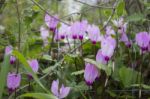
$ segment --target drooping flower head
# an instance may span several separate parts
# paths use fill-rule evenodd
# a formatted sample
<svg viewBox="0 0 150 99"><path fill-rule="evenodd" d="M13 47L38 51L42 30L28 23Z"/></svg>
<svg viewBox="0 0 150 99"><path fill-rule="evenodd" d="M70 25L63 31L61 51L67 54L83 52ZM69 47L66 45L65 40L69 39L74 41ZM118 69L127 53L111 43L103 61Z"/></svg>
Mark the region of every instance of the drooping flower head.
<svg viewBox="0 0 150 99"><path fill-rule="evenodd" d="M16 60L16 57L12 56L10 56L10 64L14 64Z"/></svg>
<svg viewBox="0 0 150 99"><path fill-rule="evenodd" d="M83 40L84 37L87 30L88 23L87 20L82 20L81 22L77 21L72 24L70 29L71 35L71 36L73 39L77 39L78 37L79 40Z"/></svg>
<svg viewBox="0 0 150 99"><path fill-rule="evenodd" d="M6 46L5 51L5 52L6 55L10 55L10 64L14 64L16 60L16 58L15 57L11 55L13 48L10 44L9 46Z"/></svg>
<svg viewBox="0 0 150 99"><path fill-rule="evenodd" d="M87 30L89 38L93 44L95 44L100 41L101 41L102 38L100 34L100 30L99 30L98 26L93 25L89 25Z"/></svg>
<svg viewBox="0 0 150 99"><path fill-rule="evenodd" d="M21 79L21 75L20 74L12 73L8 73L7 78L7 86L8 88L10 93L14 92L20 85Z"/></svg>
<svg viewBox="0 0 150 99"><path fill-rule="evenodd" d="M148 51L148 47L150 42L150 38L148 33L146 32L140 32L136 34L136 38L135 38L137 45L141 48L142 52Z"/></svg>
<svg viewBox="0 0 150 99"><path fill-rule="evenodd" d="M28 63L33 71L33 72L37 73L39 68L39 65L37 60L35 59L31 60L28 60ZM32 76L30 72L28 75L29 80L34 78Z"/></svg>
<svg viewBox="0 0 150 99"><path fill-rule="evenodd" d="M58 33L55 33L55 37L56 35L58 39L64 39L68 36L68 32L70 32L69 29L70 31L70 26L69 26L65 24L61 24L61 26L58 30Z"/></svg>
<svg viewBox="0 0 150 99"><path fill-rule="evenodd" d="M48 44L49 31L45 28L46 27L41 26L40 30L42 41L43 39L44 46L47 46Z"/></svg>
<svg viewBox="0 0 150 99"><path fill-rule="evenodd" d="M112 56L114 52L116 45L116 40L115 39L111 37L106 37L108 38L103 39L101 43L101 52L104 57L104 59L108 62Z"/></svg>
<svg viewBox="0 0 150 99"><path fill-rule="evenodd" d="M87 20L82 20L80 23L80 29L79 27L80 30L78 36L79 39L82 40L83 40L84 37L87 30L88 24Z"/></svg>
<svg viewBox="0 0 150 99"><path fill-rule="evenodd" d="M118 33L122 33L120 34L125 33L126 33L127 24L128 23L124 22L124 18L123 17L119 18L121 19L115 20L112 21L114 25L118 28Z"/></svg>
<svg viewBox="0 0 150 99"><path fill-rule="evenodd" d="M39 65L37 60L35 59L31 60L28 60L28 62L33 71L33 72L37 73L39 68Z"/></svg>
<svg viewBox="0 0 150 99"><path fill-rule="evenodd" d="M125 44L129 49L131 46L131 41L128 39L127 34L123 33L121 36L120 41L125 43Z"/></svg>
<svg viewBox="0 0 150 99"><path fill-rule="evenodd" d="M70 91L70 87L64 87L63 83L60 88L59 85L59 81L58 80L54 80L52 83L51 88L52 93L57 97L59 98L57 99L62 99L66 97L66 95L67 97Z"/></svg>
<svg viewBox="0 0 150 99"><path fill-rule="evenodd" d="M58 16L56 15L53 17L46 13L45 18L45 22L47 26L48 26L50 30L54 32L58 24L59 20L58 21Z"/></svg>
<svg viewBox="0 0 150 99"><path fill-rule="evenodd" d="M78 37L78 35L80 31L80 23L81 22L77 21L75 22L71 25L71 26L70 30L72 39L77 39Z"/></svg>
<svg viewBox="0 0 150 99"><path fill-rule="evenodd" d="M92 64L88 63L86 63L84 74L84 78L87 84L87 85L91 86L96 79L99 78L100 74L98 68Z"/></svg>
<svg viewBox="0 0 150 99"><path fill-rule="evenodd" d="M12 51L12 49L13 49L11 45L7 46L6 46L5 50L5 54L8 55L10 55Z"/></svg>
<svg viewBox="0 0 150 99"><path fill-rule="evenodd" d="M41 26L40 31L42 40L43 39L44 40L48 38L49 36L49 32L45 27Z"/></svg>
<svg viewBox="0 0 150 99"><path fill-rule="evenodd" d="M105 35L106 37L116 35L114 30L113 30L111 26L107 26L106 29L106 34Z"/></svg>
<svg viewBox="0 0 150 99"><path fill-rule="evenodd" d="M101 64L107 64L108 62L102 54L102 53L101 49L99 49L96 55L96 62L97 62Z"/></svg>

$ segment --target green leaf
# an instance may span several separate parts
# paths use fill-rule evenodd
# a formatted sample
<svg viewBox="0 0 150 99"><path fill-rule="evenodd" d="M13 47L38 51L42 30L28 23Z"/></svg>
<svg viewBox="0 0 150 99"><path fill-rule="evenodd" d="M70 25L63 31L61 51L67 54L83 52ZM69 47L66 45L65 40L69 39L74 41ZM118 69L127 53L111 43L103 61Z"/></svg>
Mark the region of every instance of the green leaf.
<svg viewBox="0 0 150 99"><path fill-rule="evenodd" d="M117 10L117 14L118 16L122 16L125 10L124 11L125 5L125 4L123 0L121 0L116 9L117 9L116 12Z"/></svg>
<svg viewBox="0 0 150 99"><path fill-rule="evenodd" d="M84 70L79 70L81 71L76 71L71 73L71 75L76 75L74 76L79 75L80 75L84 73Z"/></svg>
<svg viewBox="0 0 150 99"><path fill-rule="evenodd" d="M47 68L42 71L44 73L48 73L57 68L57 66L61 66L59 65L64 61L62 60L61 60L58 62L53 66L51 66Z"/></svg>
<svg viewBox="0 0 150 99"><path fill-rule="evenodd" d="M0 99L2 99L2 96L4 88L6 84L7 75L9 71L9 65L10 67L9 58L10 56L9 55L5 55L4 58L4 60L1 66L0 79Z"/></svg>
<svg viewBox="0 0 150 99"><path fill-rule="evenodd" d="M14 52L13 50L13 55L21 62L26 70L31 73L35 81L47 92L49 92L42 84L39 80L37 76L32 70L24 56L19 52L15 50Z"/></svg>
<svg viewBox="0 0 150 99"><path fill-rule="evenodd" d="M105 91L112 97L116 97L118 95L112 91L108 90Z"/></svg>
<svg viewBox="0 0 150 99"><path fill-rule="evenodd" d="M143 14L139 13L135 13L127 17L127 20L130 22L136 22L141 21L145 19Z"/></svg>
<svg viewBox="0 0 150 99"><path fill-rule="evenodd" d="M123 87L127 87L131 86L131 85L136 83L137 81L138 83L137 77L138 79L139 74L138 76L139 73L138 72L131 69L129 68L123 67L119 69L119 75L121 83L125 86Z"/></svg>
<svg viewBox="0 0 150 99"><path fill-rule="evenodd" d="M52 57L49 55L44 55L43 54L42 59L50 61L53 61Z"/></svg>
<svg viewBox="0 0 150 99"><path fill-rule="evenodd" d="M58 98L50 94L40 93L27 93L25 94L24 94L16 98L19 99L25 97L30 97L38 99L56 99Z"/></svg>

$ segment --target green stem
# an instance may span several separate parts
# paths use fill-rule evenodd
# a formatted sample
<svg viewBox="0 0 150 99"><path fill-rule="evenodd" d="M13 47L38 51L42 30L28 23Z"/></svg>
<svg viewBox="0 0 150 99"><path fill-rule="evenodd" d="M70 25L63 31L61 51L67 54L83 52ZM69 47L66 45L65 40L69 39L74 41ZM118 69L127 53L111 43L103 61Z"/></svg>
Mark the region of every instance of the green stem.
<svg viewBox="0 0 150 99"><path fill-rule="evenodd" d="M19 9L18 4L18 0L16 0L16 8L17 12L18 24L18 49L20 52L20 48L21 36L21 22ZM16 70L17 74L19 71L19 61L17 59Z"/></svg>

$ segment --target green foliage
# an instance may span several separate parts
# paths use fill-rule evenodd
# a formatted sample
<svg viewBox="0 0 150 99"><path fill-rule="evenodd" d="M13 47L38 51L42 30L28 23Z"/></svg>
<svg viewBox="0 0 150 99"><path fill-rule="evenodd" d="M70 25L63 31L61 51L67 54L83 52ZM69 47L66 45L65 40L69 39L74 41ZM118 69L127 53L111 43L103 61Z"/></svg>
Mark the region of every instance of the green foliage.
<svg viewBox="0 0 150 99"><path fill-rule="evenodd" d="M13 51L13 55L23 64L23 66L27 72L31 73L34 79L43 89L44 90L47 92L49 92L42 84L39 80L37 76L32 70L24 56L19 52L17 51Z"/></svg>
<svg viewBox="0 0 150 99"><path fill-rule="evenodd" d="M50 94L40 93L28 93L24 94L20 96L19 95L17 99L24 98L25 97L29 97L27 98L31 97L29 98L33 97L31 98L42 99L58 99L56 97Z"/></svg>
<svg viewBox="0 0 150 99"><path fill-rule="evenodd" d="M119 69L119 74L120 80L124 87L129 87L133 84L139 83L139 78L137 77L140 77L139 73L137 71L133 70L130 68L123 67Z"/></svg>
<svg viewBox="0 0 150 99"><path fill-rule="evenodd" d="M6 81L7 75L9 71L10 66L9 62L9 58L10 56L9 55L5 55L3 63L1 65L0 78L1 76L0 81L0 99L2 99L2 95L3 95L4 88L6 85Z"/></svg>
<svg viewBox="0 0 150 99"><path fill-rule="evenodd" d="M135 13L127 17L127 20L130 22L136 22L143 21L141 22L145 21L144 15L140 13Z"/></svg>
<svg viewBox="0 0 150 99"><path fill-rule="evenodd" d="M125 4L124 0L120 0L120 2L119 2L117 7L116 10L118 17L119 17L125 14Z"/></svg>

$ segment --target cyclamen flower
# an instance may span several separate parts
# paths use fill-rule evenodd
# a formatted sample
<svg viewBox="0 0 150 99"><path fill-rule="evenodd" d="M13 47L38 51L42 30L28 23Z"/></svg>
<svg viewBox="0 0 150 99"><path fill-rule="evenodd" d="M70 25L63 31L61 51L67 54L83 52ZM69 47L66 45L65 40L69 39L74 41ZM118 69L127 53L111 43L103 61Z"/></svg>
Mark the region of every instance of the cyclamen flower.
<svg viewBox="0 0 150 99"><path fill-rule="evenodd" d="M21 79L21 75L20 74L12 73L8 73L7 80L7 86L9 90L10 93L14 92L20 85Z"/></svg>
<svg viewBox="0 0 150 99"><path fill-rule="evenodd" d="M42 25L40 29L41 37L43 40L44 46L48 45L48 43L49 31L44 27Z"/></svg>
<svg viewBox="0 0 150 99"><path fill-rule="evenodd" d="M28 62L34 73L35 71L35 73L38 72L39 66L38 61L35 59L31 60L28 60Z"/></svg>
<svg viewBox="0 0 150 99"><path fill-rule="evenodd" d="M64 25L66 24L61 24L61 26L58 30L58 33L55 33L55 36L59 36L56 38L60 39L64 39L68 36L68 32L70 32L69 29L70 31L70 26Z"/></svg>
<svg viewBox="0 0 150 99"><path fill-rule="evenodd" d="M57 97L59 98L57 99L62 99L66 97L66 95L67 97L70 91L70 87L64 87L63 83L60 88L59 85L59 81L58 80L54 80L52 83L51 88L52 93Z"/></svg>
<svg viewBox="0 0 150 99"><path fill-rule="evenodd" d="M108 37L104 39L103 41L102 39L101 46L102 55L103 55L105 60L108 62L112 56L114 52L116 45L116 40L111 37Z"/></svg>
<svg viewBox="0 0 150 99"><path fill-rule="evenodd" d="M101 41L102 37L101 37L99 28L97 26L93 25L89 25L87 30L89 38L92 42L93 44L97 44L95 43Z"/></svg>
<svg viewBox="0 0 150 99"><path fill-rule="evenodd" d="M102 54L102 53L101 49L99 49L96 56L96 61L101 64L107 64L107 62L108 62Z"/></svg>
<svg viewBox="0 0 150 99"><path fill-rule="evenodd" d="M16 59L14 56L10 56L10 64L14 64L15 63Z"/></svg>
<svg viewBox="0 0 150 99"><path fill-rule="evenodd" d="M127 25L126 21L125 23L123 17L122 17L118 20L114 20L112 21L117 28L118 26L118 32L121 33L121 34L126 32Z"/></svg>
<svg viewBox="0 0 150 99"><path fill-rule="evenodd" d="M111 26L107 26L106 28L106 32L105 36L108 37L109 36L116 35L114 30L113 30Z"/></svg>
<svg viewBox="0 0 150 99"><path fill-rule="evenodd" d="M121 36L120 41L124 42L126 46L130 48L131 46L131 40L130 42L126 34L124 32Z"/></svg>
<svg viewBox="0 0 150 99"><path fill-rule="evenodd" d="M88 24L87 20L84 20L80 22L80 29L79 27L80 30L78 36L79 39L82 40L83 40L85 34L87 30Z"/></svg>
<svg viewBox="0 0 150 99"><path fill-rule="evenodd" d="M59 20L58 21L58 16L56 15L53 17L47 14L45 16L45 22L47 26L48 26L50 30L54 32L58 24Z"/></svg>
<svg viewBox="0 0 150 99"><path fill-rule="evenodd" d="M43 39L44 40L48 38L49 36L49 32L45 27L41 26L40 31L42 40Z"/></svg>
<svg viewBox="0 0 150 99"><path fill-rule="evenodd" d="M72 39L77 39L78 38L78 34L80 31L80 22L78 21L76 22L74 22L71 26L70 30Z"/></svg>
<svg viewBox="0 0 150 99"><path fill-rule="evenodd" d="M141 48L142 52L148 51L148 47L150 42L150 37L148 33L146 32L141 32L137 34L136 35L136 39L135 37L136 42L140 48Z"/></svg>
<svg viewBox="0 0 150 99"><path fill-rule="evenodd" d="M94 64L86 63L84 74L85 82L86 80L87 85L91 86L96 79L100 77L100 74L98 68L93 65Z"/></svg>
<svg viewBox="0 0 150 99"><path fill-rule="evenodd" d="M5 50L5 54L8 55L10 55L12 53L13 47L9 45L10 46L6 46ZM15 57L11 55L10 58L10 64L14 64L16 60L16 58Z"/></svg>
<svg viewBox="0 0 150 99"><path fill-rule="evenodd" d="M10 55L12 51L12 49L13 49L11 45L7 46L6 46L5 50L5 54L8 55Z"/></svg>

